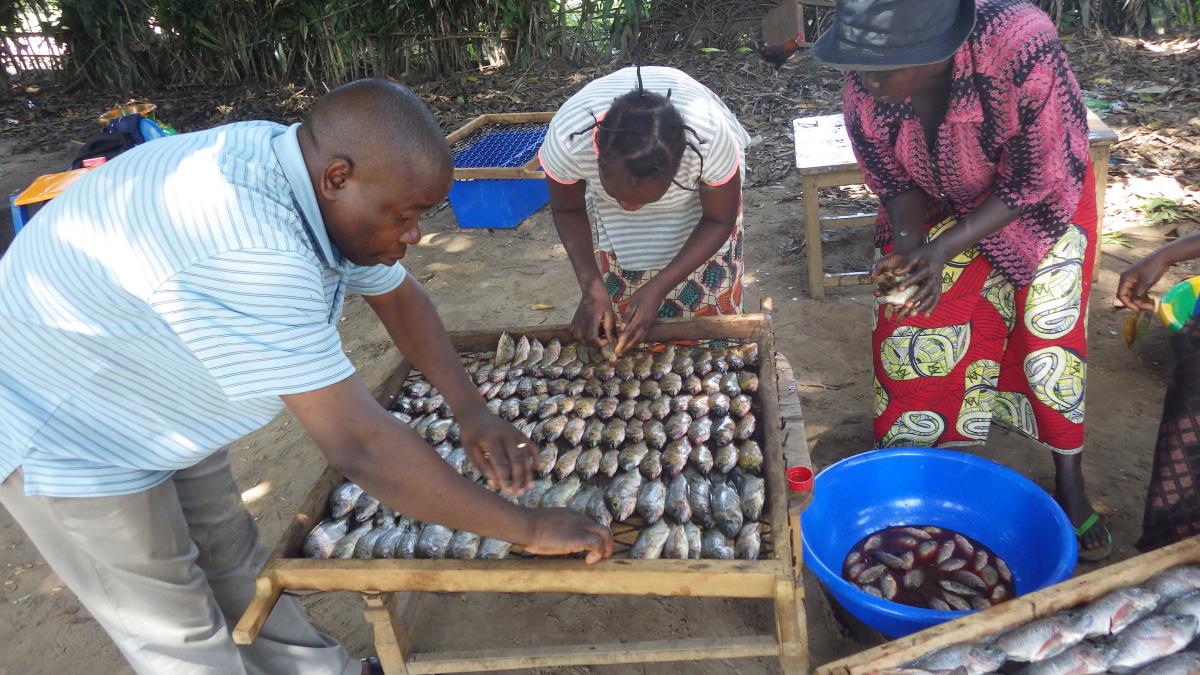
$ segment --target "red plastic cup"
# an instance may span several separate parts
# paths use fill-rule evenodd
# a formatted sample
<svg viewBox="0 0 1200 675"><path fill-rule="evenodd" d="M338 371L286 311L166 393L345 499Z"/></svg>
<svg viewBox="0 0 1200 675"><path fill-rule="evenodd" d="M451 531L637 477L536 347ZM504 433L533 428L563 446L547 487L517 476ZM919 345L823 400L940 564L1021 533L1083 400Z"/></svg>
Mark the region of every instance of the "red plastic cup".
<svg viewBox="0 0 1200 675"><path fill-rule="evenodd" d="M793 492L804 492L809 491L813 488L814 480L814 476L813 472L810 468L802 466L792 467L787 469L786 474L787 482L789 490Z"/></svg>

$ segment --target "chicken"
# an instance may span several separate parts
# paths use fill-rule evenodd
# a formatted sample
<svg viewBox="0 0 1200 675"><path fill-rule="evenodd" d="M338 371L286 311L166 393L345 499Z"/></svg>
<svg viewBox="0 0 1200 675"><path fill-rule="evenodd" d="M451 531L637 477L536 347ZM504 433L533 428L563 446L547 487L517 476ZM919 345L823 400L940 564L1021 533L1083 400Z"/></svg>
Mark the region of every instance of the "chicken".
<svg viewBox="0 0 1200 675"><path fill-rule="evenodd" d="M803 39L803 33L798 33L797 35L784 41L783 43L775 45L770 45L760 39L756 45L756 51L763 59L771 64L777 72L784 63L798 50Z"/></svg>

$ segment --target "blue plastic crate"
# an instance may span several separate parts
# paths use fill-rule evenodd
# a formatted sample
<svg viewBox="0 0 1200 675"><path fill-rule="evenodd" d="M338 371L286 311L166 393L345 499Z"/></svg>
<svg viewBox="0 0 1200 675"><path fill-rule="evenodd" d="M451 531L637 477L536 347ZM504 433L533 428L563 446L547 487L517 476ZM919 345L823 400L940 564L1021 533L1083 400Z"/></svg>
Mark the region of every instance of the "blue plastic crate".
<svg viewBox="0 0 1200 675"><path fill-rule="evenodd" d="M487 179L483 180L455 180L450 190L449 201L461 228L513 229L549 201L548 187L543 179ZM453 148L455 168L516 168L522 166L535 157L545 136L547 125L536 123L485 127L480 132L469 137Z"/></svg>

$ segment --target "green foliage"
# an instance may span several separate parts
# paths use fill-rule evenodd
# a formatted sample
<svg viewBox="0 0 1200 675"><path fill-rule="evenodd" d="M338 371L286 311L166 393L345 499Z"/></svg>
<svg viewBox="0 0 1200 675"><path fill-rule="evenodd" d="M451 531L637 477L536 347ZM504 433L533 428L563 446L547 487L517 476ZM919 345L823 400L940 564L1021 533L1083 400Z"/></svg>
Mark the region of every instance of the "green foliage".
<svg viewBox="0 0 1200 675"><path fill-rule="evenodd" d="M1155 197L1144 201L1138 208L1142 212L1144 221L1149 225L1167 224L1181 219L1181 204L1169 198Z"/></svg>

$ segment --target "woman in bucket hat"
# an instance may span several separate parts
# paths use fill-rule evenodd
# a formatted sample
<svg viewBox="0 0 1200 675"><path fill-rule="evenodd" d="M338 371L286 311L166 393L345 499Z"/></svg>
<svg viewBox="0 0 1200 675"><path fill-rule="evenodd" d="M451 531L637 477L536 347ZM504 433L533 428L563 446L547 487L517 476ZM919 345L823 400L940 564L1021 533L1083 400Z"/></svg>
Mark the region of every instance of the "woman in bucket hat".
<svg viewBox="0 0 1200 675"><path fill-rule="evenodd" d="M1051 19L1026 0L840 0L832 27L814 44L813 57L846 71L844 94L846 128L869 187L881 198L875 241L881 255L874 273L898 281L894 291L881 299L873 330L875 438L879 445L965 446L984 443L992 420L1030 437L1051 449L1055 468L1055 495L1077 529L1081 560L1100 560L1111 553L1111 535L1086 497L1081 467L1086 371L1086 309L1097 239L1094 185L1089 164L1086 108Z"/></svg>

